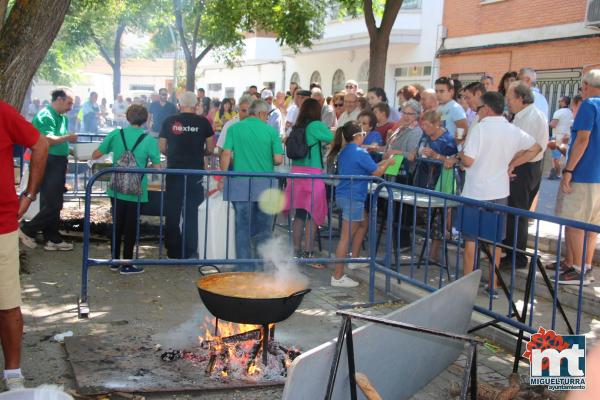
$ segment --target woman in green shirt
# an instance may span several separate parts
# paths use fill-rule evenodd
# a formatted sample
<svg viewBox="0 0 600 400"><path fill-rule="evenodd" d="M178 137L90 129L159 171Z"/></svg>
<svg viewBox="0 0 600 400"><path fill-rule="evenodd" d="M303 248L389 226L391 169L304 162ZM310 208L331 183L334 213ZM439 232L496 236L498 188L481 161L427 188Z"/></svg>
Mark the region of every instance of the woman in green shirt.
<svg viewBox="0 0 600 400"><path fill-rule="evenodd" d="M294 210L293 235L293 242L296 257L311 257L317 232L317 227L323 224L327 214L327 202L324 179L308 179L288 178L286 188L286 210ZM305 158L292 161L291 173L318 175L323 173L324 168L321 147L323 143L330 143L333 139L333 134L321 120L321 113L322 107L316 99L307 99L301 106L294 128L305 128L306 140L310 150ZM302 252L302 235L304 231L306 235L304 252ZM314 267L325 268L319 265ZM305 226L310 221L309 225Z"/></svg>
<svg viewBox="0 0 600 400"><path fill-rule="evenodd" d="M130 125L129 127L114 130L103 140L98 149L94 151L91 159L95 160L109 153L113 152L113 165L116 166L118 161L126 150L132 150L138 167L145 168L149 158L154 168L160 168L160 151L155 138L145 133L141 126L148 120L148 113L145 107L133 103L127 110L126 117ZM112 241L112 259L120 259L121 240L123 240L123 259L133 259L133 254L136 238L136 230L138 218L137 207L138 202L148 202L147 178L144 174L141 181L141 195L119 193L109 187L107 194L111 197L113 216L113 222L115 226L115 236ZM115 272L120 271L124 275L135 274L144 272L144 268L133 265L111 265L111 269ZM134 147L141 135L145 135L135 148Z"/></svg>

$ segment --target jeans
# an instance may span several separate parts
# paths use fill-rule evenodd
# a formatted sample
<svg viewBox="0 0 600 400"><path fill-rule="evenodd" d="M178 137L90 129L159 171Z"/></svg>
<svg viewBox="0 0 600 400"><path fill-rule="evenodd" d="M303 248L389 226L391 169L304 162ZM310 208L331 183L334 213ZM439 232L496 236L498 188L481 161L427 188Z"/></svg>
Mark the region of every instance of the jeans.
<svg viewBox="0 0 600 400"><path fill-rule="evenodd" d="M258 258L256 248L271 238L272 230L273 216L272 216L261 211L257 202L247 201L232 201L235 211L236 233L236 255L238 259L249 259ZM237 271L254 271L260 264L256 262L252 263L237 264Z"/></svg>
<svg viewBox="0 0 600 400"><path fill-rule="evenodd" d="M138 206L137 202L122 200L111 198L113 221L115 225L115 236L111 244L112 259L134 259L133 255L136 239L136 234L138 219ZM121 241L123 241L123 250L121 258Z"/></svg>
<svg viewBox="0 0 600 400"><path fill-rule="evenodd" d="M54 243L58 243L62 242L62 238L59 232L60 214L63 207L63 198L65 186L67 163L67 157L61 156L49 155L47 160L45 172L40 189L40 210L36 216L30 221L23 224L21 228L26 235L34 238L39 230L43 232L45 242L50 241Z"/></svg>
<svg viewBox="0 0 600 400"><path fill-rule="evenodd" d="M184 175L167 175L166 180L165 208L166 222L166 235L165 242L167 250L167 254L169 258L178 259L192 257L197 252L198 246L198 206L203 202L203 196L202 177L197 175L187 175L187 183L184 183ZM185 238L185 243L183 244L182 233L180 229L180 224L184 203L185 198L185 217L183 221L183 226Z"/></svg>

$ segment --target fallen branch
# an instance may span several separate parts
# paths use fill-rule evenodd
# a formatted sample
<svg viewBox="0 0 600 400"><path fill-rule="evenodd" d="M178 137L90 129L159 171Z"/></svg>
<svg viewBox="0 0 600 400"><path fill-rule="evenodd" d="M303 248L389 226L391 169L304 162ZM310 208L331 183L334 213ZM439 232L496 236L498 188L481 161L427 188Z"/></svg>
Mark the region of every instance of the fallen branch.
<svg viewBox="0 0 600 400"><path fill-rule="evenodd" d="M366 375L362 373L356 373L355 376L356 382L359 387L367 399L368 400L382 400L381 396L378 393Z"/></svg>

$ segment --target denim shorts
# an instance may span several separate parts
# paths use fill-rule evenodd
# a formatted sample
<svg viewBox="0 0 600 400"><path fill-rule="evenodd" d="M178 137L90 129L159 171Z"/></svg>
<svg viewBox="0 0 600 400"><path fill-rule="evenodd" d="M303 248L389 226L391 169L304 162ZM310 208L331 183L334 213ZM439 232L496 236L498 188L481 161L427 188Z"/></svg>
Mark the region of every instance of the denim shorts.
<svg viewBox="0 0 600 400"><path fill-rule="evenodd" d="M365 202L354 200L348 198L342 197L338 197L336 200L337 205L342 211L342 219L348 221L363 221L364 217L365 207Z"/></svg>
<svg viewBox="0 0 600 400"><path fill-rule="evenodd" d="M555 159L560 159L564 156L563 155L560 151L555 149L556 150L552 150L552 158Z"/></svg>

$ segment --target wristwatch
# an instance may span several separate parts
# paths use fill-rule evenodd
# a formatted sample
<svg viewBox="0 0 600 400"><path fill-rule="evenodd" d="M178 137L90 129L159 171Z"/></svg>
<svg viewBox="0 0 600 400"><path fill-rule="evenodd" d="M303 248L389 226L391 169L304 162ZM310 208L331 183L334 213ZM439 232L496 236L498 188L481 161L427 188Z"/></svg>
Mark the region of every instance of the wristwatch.
<svg viewBox="0 0 600 400"><path fill-rule="evenodd" d="M25 197L27 198L32 202L36 201L37 197L37 196L30 193L26 191L25 191L21 193L22 198L23 197Z"/></svg>
<svg viewBox="0 0 600 400"><path fill-rule="evenodd" d="M565 168L565 169L562 170L563 175L565 173L569 173L573 174L573 170L570 170Z"/></svg>

